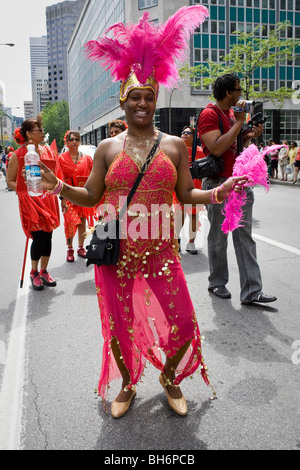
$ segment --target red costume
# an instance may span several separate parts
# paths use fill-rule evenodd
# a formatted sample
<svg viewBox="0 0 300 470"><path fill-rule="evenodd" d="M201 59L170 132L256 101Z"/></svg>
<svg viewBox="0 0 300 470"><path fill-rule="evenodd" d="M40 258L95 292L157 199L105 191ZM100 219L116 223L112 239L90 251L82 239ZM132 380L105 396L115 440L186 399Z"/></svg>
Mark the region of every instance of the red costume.
<svg viewBox="0 0 300 470"><path fill-rule="evenodd" d="M28 195L26 186L22 175L22 171L24 164L24 158L27 152L27 147L24 145L15 151L19 164L19 168L17 178L17 193L19 201L19 208L22 226L26 236L30 236L32 239L31 232L38 231L51 232L60 225L60 221L59 208L57 198L45 191L42 196L32 197ZM61 173L53 152L49 147L43 146L39 146L40 158L47 166L47 161L49 161L49 167L51 166L57 177L61 177ZM50 165L50 161L54 162Z"/></svg>
<svg viewBox="0 0 300 470"><path fill-rule="evenodd" d="M91 157L87 155L81 155L79 161L75 164L71 157L69 151L62 153L59 157L59 161L63 176L64 182L72 186L79 186L83 187L91 171L93 165L93 161ZM77 230L77 226L82 223L82 218L86 218L90 227L94 226L95 208L80 207L67 201L68 210L64 215L64 223L66 240L73 238Z"/></svg>

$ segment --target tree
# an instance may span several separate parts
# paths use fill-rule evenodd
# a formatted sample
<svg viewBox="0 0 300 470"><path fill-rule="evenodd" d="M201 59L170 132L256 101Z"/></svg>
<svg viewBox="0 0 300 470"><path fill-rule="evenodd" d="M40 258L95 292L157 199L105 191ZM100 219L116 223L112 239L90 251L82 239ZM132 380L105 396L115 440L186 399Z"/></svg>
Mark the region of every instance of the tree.
<svg viewBox="0 0 300 470"><path fill-rule="evenodd" d="M205 64L198 65L194 67L183 67L180 72L183 76L187 74L193 79L192 86L207 89L211 83L213 83L218 76L227 73L236 73L240 78L245 98L262 102L271 101L278 106L282 106L284 100L290 98L295 94L295 90L283 87L273 91L268 90L259 84L254 86L252 84L252 80L257 69L268 69L276 67L276 64L284 63L295 60L295 53L300 46L300 41L290 38L282 39L281 35L291 27L289 21L276 23L274 29L269 29L268 37L265 38L259 37L260 24L249 33L239 31L235 32L237 35L236 43L231 45L230 52L222 58L220 63L209 61Z"/></svg>
<svg viewBox="0 0 300 470"><path fill-rule="evenodd" d="M69 111L68 102L63 100L52 104L49 101L46 105L42 113L43 119L43 126L45 130L45 134L49 133L49 140L50 144L55 138L58 148L62 148L64 145L64 137L65 133L69 130Z"/></svg>

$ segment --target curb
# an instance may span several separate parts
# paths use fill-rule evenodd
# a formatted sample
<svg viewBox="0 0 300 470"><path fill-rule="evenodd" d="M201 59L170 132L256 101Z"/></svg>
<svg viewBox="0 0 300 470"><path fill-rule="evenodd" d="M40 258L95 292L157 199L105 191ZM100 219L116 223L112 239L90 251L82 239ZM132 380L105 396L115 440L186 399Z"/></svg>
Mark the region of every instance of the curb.
<svg viewBox="0 0 300 470"><path fill-rule="evenodd" d="M293 184L292 180L284 181L282 181L274 179L270 179L269 182L270 186L274 184L277 185L281 185L291 187L297 188L296 187L300 188L300 183L299 179L298 182L294 184Z"/></svg>

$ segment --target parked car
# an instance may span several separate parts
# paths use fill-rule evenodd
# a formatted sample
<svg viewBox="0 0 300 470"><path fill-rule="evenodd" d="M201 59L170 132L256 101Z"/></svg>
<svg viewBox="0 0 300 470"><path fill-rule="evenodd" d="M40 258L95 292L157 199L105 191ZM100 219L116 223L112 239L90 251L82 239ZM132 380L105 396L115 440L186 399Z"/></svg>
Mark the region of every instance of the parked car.
<svg viewBox="0 0 300 470"><path fill-rule="evenodd" d="M79 151L86 155L88 155L92 157L93 159L96 150L96 146L92 145L80 145L79 147Z"/></svg>

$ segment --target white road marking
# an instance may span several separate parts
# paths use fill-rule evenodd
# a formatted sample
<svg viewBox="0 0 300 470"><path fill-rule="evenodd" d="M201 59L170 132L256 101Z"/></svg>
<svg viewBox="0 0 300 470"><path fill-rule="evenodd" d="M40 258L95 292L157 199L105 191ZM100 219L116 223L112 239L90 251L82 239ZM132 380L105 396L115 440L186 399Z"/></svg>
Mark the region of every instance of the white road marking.
<svg viewBox="0 0 300 470"><path fill-rule="evenodd" d="M295 248L291 246L266 237L256 234L253 233L253 238L259 240L276 247L292 253L300 256L300 250Z"/></svg>
<svg viewBox="0 0 300 470"><path fill-rule="evenodd" d="M253 233L252 234L253 238L259 240L268 244L297 255L300 255L300 249L295 248L291 246L263 236ZM202 219L208 220L207 218L207 214L206 212L201 215Z"/></svg>
<svg viewBox="0 0 300 470"><path fill-rule="evenodd" d="M0 398L0 450L17 450L20 448L21 426L23 399L24 369L25 363L25 344L28 304L29 281L28 278L24 281L23 288L19 288L16 303L8 346Z"/></svg>

